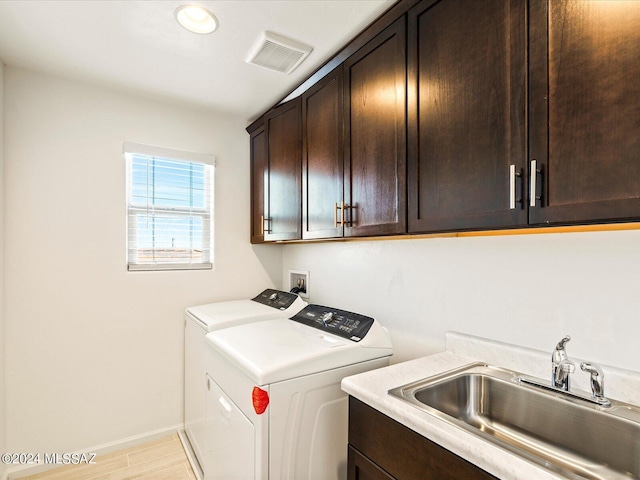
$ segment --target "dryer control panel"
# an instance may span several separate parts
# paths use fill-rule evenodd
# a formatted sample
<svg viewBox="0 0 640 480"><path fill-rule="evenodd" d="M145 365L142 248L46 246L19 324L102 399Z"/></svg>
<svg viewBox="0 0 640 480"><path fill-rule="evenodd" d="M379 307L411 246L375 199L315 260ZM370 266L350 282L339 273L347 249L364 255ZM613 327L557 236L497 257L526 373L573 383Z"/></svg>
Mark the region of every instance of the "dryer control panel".
<svg viewBox="0 0 640 480"><path fill-rule="evenodd" d="M272 289L267 289L251 300L281 310L285 310L293 304L298 297L296 294Z"/></svg>
<svg viewBox="0 0 640 480"><path fill-rule="evenodd" d="M358 342L364 338L375 321L373 318L359 314L325 306L311 304L306 307L297 314L291 318L291 320L316 328L353 341Z"/></svg>

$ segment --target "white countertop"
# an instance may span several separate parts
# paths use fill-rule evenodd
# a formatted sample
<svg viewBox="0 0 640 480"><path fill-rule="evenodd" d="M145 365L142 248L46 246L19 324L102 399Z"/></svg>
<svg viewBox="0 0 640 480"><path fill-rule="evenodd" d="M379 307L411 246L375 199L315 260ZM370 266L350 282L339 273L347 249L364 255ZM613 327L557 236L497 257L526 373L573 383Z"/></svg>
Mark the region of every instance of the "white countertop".
<svg viewBox="0 0 640 480"><path fill-rule="evenodd" d="M342 390L416 432L499 478L505 480L515 480L530 479L543 480L564 478L525 460L419 409L400 399L387 393L391 389L479 361L515 370L529 375L540 376L539 371L550 363L550 354L530 350L455 333L447 333L447 352L437 354L348 377L342 381ZM635 394L640 391L640 374L633 372L623 372L610 367L604 370L615 378L624 375L626 387ZM611 398L638 404L637 398L629 397L620 389L618 398L611 393ZM527 362L534 364L528 368Z"/></svg>

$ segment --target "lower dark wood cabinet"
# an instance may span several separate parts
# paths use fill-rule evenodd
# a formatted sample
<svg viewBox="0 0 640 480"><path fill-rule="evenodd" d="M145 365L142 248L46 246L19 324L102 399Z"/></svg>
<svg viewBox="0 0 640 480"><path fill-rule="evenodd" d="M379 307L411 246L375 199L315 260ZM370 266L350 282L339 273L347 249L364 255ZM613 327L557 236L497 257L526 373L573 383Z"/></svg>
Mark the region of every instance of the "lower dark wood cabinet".
<svg viewBox="0 0 640 480"><path fill-rule="evenodd" d="M352 480L393 480L394 477L391 476L377 465L357 450L350 446L348 448L348 478Z"/></svg>
<svg viewBox="0 0 640 480"><path fill-rule="evenodd" d="M358 400L350 396L349 401L349 439L348 480L386 480L390 479L405 480L487 480L496 478L488 473Z"/></svg>

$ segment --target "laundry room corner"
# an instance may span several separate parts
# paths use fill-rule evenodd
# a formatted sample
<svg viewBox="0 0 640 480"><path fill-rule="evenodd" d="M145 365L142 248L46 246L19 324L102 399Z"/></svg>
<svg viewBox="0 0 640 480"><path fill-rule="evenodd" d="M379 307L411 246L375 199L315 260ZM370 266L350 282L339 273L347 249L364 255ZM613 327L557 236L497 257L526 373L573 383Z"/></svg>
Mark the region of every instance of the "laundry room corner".
<svg viewBox="0 0 640 480"><path fill-rule="evenodd" d="M283 252L284 246L278 245L252 244L251 246L252 250L263 270L264 275L266 275L271 283L274 287L286 291L288 283L283 280ZM238 273L242 275L242 271Z"/></svg>

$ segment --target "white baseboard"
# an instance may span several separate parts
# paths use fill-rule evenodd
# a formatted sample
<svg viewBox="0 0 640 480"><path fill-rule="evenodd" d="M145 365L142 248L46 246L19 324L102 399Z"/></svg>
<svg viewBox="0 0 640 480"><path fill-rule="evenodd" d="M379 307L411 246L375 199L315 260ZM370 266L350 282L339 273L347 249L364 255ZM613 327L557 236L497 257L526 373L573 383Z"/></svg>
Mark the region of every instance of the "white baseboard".
<svg viewBox="0 0 640 480"><path fill-rule="evenodd" d="M185 427L182 423L174 426L163 428L118 440L83 449L76 452L75 453L84 454L94 453L98 456L110 453L116 451L132 447L158 439L171 434L177 433ZM16 480L23 477L43 472L61 466L59 465L48 465L38 464L36 465L26 465L7 469L3 475L1 480Z"/></svg>

